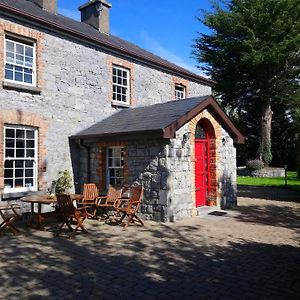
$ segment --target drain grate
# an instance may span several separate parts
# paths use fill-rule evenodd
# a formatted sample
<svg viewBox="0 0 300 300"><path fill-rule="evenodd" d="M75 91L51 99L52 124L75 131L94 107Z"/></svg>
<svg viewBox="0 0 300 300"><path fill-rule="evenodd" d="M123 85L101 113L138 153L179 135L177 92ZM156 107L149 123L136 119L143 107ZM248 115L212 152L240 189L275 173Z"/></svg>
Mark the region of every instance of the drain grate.
<svg viewBox="0 0 300 300"><path fill-rule="evenodd" d="M215 211L208 213L208 215L221 216L223 216L227 214L227 212Z"/></svg>

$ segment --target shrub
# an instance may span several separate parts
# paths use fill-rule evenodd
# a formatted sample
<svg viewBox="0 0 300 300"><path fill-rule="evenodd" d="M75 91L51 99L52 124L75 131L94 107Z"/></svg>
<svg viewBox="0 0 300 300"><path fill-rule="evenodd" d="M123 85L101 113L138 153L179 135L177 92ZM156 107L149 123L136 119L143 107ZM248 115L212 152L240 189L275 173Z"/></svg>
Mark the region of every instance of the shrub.
<svg viewBox="0 0 300 300"><path fill-rule="evenodd" d="M298 147L296 157L297 155L296 160L296 169L298 176L299 179L300 177L300 144Z"/></svg>
<svg viewBox="0 0 300 300"><path fill-rule="evenodd" d="M246 164L247 169L252 170L252 171L259 170L263 168L264 168L265 165L264 162L258 159L253 159L255 160L248 160Z"/></svg>
<svg viewBox="0 0 300 300"><path fill-rule="evenodd" d="M58 174L58 178L53 183L55 186L55 192L56 194L60 194L64 193L69 189L72 187L72 178L69 171L67 170L63 170L65 171L60 171Z"/></svg>

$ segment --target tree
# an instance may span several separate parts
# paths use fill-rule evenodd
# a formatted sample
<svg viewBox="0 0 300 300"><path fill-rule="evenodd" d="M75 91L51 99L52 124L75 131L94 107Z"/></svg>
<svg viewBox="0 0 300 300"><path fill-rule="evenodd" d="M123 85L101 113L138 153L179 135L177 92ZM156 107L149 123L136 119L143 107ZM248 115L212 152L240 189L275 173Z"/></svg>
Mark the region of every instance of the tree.
<svg viewBox="0 0 300 300"><path fill-rule="evenodd" d="M202 34L196 39L193 52L199 63L205 63L205 67L201 67L216 83L215 90L220 95L221 103L227 110L231 116L239 116L242 127L255 149L253 155L262 160L267 164L272 160L271 145L271 133L273 110L274 106L284 104L282 108L288 111L291 102L299 104L300 20L300 0L232 0L228 2L215 2L213 12L205 12L200 20L212 31L208 34Z"/></svg>

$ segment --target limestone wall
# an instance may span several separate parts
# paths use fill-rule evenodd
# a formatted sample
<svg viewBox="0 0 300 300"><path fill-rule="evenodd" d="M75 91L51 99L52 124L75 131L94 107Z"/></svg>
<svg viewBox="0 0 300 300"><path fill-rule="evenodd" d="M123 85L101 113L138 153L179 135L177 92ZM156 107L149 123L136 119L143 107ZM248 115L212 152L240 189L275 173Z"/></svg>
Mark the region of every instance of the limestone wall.
<svg viewBox="0 0 300 300"><path fill-rule="evenodd" d="M31 113L44 120L48 125L48 130L43 137L43 147L46 151L43 159L44 173L43 179L44 183L40 187L49 185L57 176L58 171L65 169L71 170L71 163L68 137L111 115L122 108L112 106L111 101L112 88L111 83L111 67L113 63L129 66L131 70L131 88L132 106L143 106L174 99L174 83L177 79L171 74L160 71L135 62L126 60L104 52L100 49L84 45L33 27L29 28L20 23L14 22L4 19L0 19L0 33L4 38L4 30L21 35L25 34L37 40L38 44L37 52L39 65L37 70L38 86L42 92L21 91L8 89L0 87L0 110L5 110L16 116ZM194 82L188 82L188 96L197 96L211 94L211 88ZM0 74L3 74L3 49L3 38L0 47ZM0 154L3 153L3 138L0 138ZM3 187L3 180L0 173L0 194Z"/></svg>

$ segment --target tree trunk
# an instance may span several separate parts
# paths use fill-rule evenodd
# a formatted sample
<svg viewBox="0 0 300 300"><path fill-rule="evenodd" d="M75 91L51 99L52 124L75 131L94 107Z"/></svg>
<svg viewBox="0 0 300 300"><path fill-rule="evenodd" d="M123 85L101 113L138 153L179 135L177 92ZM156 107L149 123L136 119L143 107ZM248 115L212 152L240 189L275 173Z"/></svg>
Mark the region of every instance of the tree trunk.
<svg viewBox="0 0 300 300"><path fill-rule="evenodd" d="M271 130L272 116L273 114L270 101L266 101L262 106L261 111L260 125L259 140L258 153L257 153L260 160L264 161L267 166L272 160L271 147Z"/></svg>

